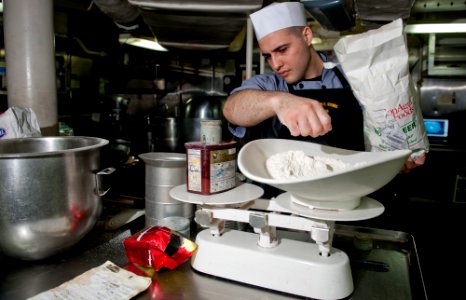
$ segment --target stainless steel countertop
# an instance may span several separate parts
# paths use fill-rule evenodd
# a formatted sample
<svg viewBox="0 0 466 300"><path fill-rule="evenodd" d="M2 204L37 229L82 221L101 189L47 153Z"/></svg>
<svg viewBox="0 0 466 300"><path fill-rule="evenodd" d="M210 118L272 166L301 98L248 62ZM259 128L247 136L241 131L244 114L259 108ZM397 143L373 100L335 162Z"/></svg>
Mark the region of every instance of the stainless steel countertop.
<svg viewBox="0 0 466 300"><path fill-rule="evenodd" d="M413 237L406 233L369 228L364 228L337 224L337 228L334 239L334 246L345 251L351 260L355 289L351 299L427 299ZM128 264L122 242L124 238L128 237L142 227L144 216L131 224L116 231L105 231L103 227L98 225L79 243L64 253L43 261L21 261L0 255L1 270L0 283L0 299L25 299L57 286L108 260L123 267ZM199 273L193 270L188 262L173 270L161 270L153 276L153 281L149 289L134 298L135 299L237 299L278 299L304 299L298 297L226 280ZM373 249L369 251L360 251L353 247L353 237L356 232L363 232L373 240Z"/></svg>

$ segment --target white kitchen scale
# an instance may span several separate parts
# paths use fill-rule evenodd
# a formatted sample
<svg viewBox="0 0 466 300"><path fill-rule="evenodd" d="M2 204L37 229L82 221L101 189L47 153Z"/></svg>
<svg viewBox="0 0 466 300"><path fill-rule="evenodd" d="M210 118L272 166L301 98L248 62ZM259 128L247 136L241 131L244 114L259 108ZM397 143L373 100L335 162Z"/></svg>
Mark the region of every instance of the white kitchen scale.
<svg viewBox="0 0 466 300"><path fill-rule="evenodd" d="M198 208L195 215L195 221L206 229L198 233L195 242L199 246L191 260L192 267L199 272L282 292L317 299L342 299L350 296L354 290L349 258L343 251L331 247L335 221L356 221L375 217L383 213L384 209L383 205L377 201L367 197L361 198L361 203L357 209L343 211L314 209L295 203L287 192L273 199L261 199L263 189L250 183L240 183L236 188L220 194L208 195L195 194L187 192L186 185L177 186L170 191L170 196L179 201L197 204ZM249 223L255 232L242 231L224 227L227 221ZM279 228L288 230L277 230Z"/></svg>
<svg viewBox="0 0 466 300"><path fill-rule="evenodd" d="M354 289L349 259L343 251L332 247L333 234L336 221L355 221L373 218L383 213L384 205L366 196L382 187L395 177L410 154L411 150L400 150L381 152L360 152L331 147L303 141L272 139L263 139L250 142L242 147L238 154L238 167L242 174L251 180L279 188L285 192L274 199L261 199L264 189L249 183L239 183L234 189L214 195L202 195L187 192L186 184L171 188L170 196L180 201L197 204L199 208L195 215L195 221L206 229L198 233L195 241L198 247L191 259L192 268L200 272L273 290L315 299L343 299L351 296ZM272 155L286 151L303 151L312 158L317 156L340 160L348 164L348 168L311 178L301 177L285 179L273 179L266 169L266 162ZM249 223L254 232L225 228L226 221Z"/></svg>

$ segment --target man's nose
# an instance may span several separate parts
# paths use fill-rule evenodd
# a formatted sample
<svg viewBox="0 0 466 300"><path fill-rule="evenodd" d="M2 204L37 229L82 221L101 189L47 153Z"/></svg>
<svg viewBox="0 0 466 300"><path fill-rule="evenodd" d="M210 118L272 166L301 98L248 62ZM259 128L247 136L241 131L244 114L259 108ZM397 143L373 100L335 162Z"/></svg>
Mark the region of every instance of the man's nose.
<svg viewBox="0 0 466 300"><path fill-rule="evenodd" d="M282 64L281 60L276 56L275 55L271 55L270 60L270 62L272 69L277 70L279 70L281 68Z"/></svg>

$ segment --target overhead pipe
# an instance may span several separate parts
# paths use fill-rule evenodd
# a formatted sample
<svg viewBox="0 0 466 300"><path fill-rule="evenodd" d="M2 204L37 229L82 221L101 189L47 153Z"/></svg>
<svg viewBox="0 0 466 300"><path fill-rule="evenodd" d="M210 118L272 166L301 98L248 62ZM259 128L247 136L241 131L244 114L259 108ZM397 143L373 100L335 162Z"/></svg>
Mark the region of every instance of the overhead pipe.
<svg viewBox="0 0 466 300"><path fill-rule="evenodd" d="M54 42L53 5L53 0L32 1L28 0L3 0L4 10L4 37L6 56L7 93L8 107L14 106L31 108L35 112L43 136L58 135L57 97Z"/></svg>
<svg viewBox="0 0 466 300"><path fill-rule="evenodd" d="M129 3L142 7L154 9L176 10L206 12L218 12L237 13L254 11L260 8L263 2L259 0L250 1L214 0L209 1L201 0L167 0L163 1L143 0L128 0Z"/></svg>

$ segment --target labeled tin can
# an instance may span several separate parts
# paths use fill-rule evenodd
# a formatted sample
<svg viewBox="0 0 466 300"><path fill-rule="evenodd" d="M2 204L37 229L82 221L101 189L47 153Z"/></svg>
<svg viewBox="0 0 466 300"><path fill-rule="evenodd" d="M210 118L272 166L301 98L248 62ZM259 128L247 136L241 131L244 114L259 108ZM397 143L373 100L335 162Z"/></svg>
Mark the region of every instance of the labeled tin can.
<svg viewBox="0 0 466 300"><path fill-rule="evenodd" d="M201 120L201 126L200 133L201 141L202 143L207 145L220 144L222 139L222 135L221 120Z"/></svg>
<svg viewBox="0 0 466 300"><path fill-rule="evenodd" d="M189 192L208 195L223 192L236 187L236 170L237 144L234 140L213 145L206 145L201 142L191 142L185 143L187 162L187 191Z"/></svg>

